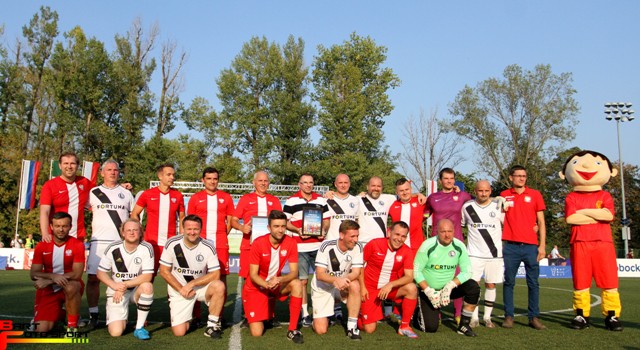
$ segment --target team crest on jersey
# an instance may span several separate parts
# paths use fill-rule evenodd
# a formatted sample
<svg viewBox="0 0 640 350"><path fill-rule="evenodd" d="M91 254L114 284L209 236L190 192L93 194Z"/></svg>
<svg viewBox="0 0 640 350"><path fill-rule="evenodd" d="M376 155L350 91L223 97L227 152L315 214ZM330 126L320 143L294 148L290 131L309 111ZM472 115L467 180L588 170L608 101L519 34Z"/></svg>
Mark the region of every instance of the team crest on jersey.
<svg viewBox="0 0 640 350"><path fill-rule="evenodd" d="M415 202L410 205L415 208L416 206L417 208L417 202L416 204Z"/></svg>
<svg viewBox="0 0 640 350"><path fill-rule="evenodd" d="M449 251L448 255L451 257L455 257L456 255L456 251L452 250L453 251Z"/></svg>
<svg viewBox="0 0 640 350"><path fill-rule="evenodd" d="M176 201L176 198L171 198L171 202L174 203L176 203L177 199Z"/></svg>
<svg viewBox="0 0 640 350"><path fill-rule="evenodd" d="M73 253L71 249L67 249L66 251L65 249L65 255L68 256L72 256Z"/></svg>
<svg viewBox="0 0 640 350"><path fill-rule="evenodd" d="M495 212L490 212L489 216L493 218L497 217L496 216Z"/></svg>
<svg viewBox="0 0 640 350"><path fill-rule="evenodd" d="M80 185L78 186L80 190L84 190L84 185Z"/></svg>
<svg viewBox="0 0 640 350"><path fill-rule="evenodd" d="M287 250L285 249L286 250L281 250L280 255L284 257L285 256L287 255Z"/></svg>
<svg viewBox="0 0 640 350"><path fill-rule="evenodd" d="M531 202L531 197L529 196L525 196L524 199L524 201L528 203Z"/></svg>
<svg viewBox="0 0 640 350"><path fill-rule="evenodd" d="M403 257L401 256L396 256L396 258L397 262L401 262L403 259Z"/></svg>
<svg viewBox="0 0 640 350"><path fill-rule="evenodd" d="M118 195L118 196L120 199L124 199L125 197L125 196L121 191Z"/></svg>
<svg viewBox="0 0 640 350"><path fill-rule="evenodd" d="M272 201L269 201L267 202L268 206L272 206Z"/></svg>
<svg viewBox="0 0 640 350"><path fill-rule="evenodd" d="M224 203L224 199L220 198L222 199L219 199L219 203L222 203L220 204Z"/></svg>
<svg viewBox="0 0 640 350"><path fill-rule="evenodd" d="M204 261L204 256L202 254L198 254L196 257L196 261L200 262Z"/></svg>
<svg viewBox="0 0 640 350"><path fill-rule="evenodd" d="M348 262L352 260L352 257L350 255L346 255L345 260Z"/></svg>
<svg viewBox="0 0 640 350"><path fill-rule="evenodd" d="M136 257L134 260L134 262L136 265L140 265L142 263L142 259L140 257Z"/></svg>
<svg viewBox="0 0 640 350"><path fill-rule="evenodd" d="M255 312L251 311L253 312L250 312L250 316L253 318L255 316Z"/></svg>
<svg viewBox="0 0 640 350"><path fill-rule="evenodd" d="M459 199L460 198L456 195L452 197L454 201L458 201Z"/></svg>
<svg viewBox="0 0 640 350"><path fill-rule="evenodd" d="M382 207L384 205L384 201L380 200L379 203Z"/></svg>
<svg viewBox="0 0 640 350"><path fill-rule="evenodd" d="M355 203L351 203L348 205L352 208L355 208Z"/></svg>

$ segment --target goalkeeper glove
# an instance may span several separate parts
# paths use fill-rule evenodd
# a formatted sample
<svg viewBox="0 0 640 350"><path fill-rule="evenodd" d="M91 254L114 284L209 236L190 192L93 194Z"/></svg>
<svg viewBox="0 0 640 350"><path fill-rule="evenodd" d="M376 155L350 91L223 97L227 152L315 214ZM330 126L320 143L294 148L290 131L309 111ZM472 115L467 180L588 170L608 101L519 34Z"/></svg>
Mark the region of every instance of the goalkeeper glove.
<svg viewBox="0 0 640 350"><path fill-rule="evenodd" d="M438 292L434 289L430 287L425 288L423 291L435 309L439 308L440 306L440 296Z"/></svg>
<svg viewBox="0 0 640 350"><path fill-rule="evenodd" d="M440 303L443 307L444 306L448 305L450 302L450 295L453 289L457 287L456 283L452 280L447 283L444 288L443 287L439 293L440 297Z"/></svg>

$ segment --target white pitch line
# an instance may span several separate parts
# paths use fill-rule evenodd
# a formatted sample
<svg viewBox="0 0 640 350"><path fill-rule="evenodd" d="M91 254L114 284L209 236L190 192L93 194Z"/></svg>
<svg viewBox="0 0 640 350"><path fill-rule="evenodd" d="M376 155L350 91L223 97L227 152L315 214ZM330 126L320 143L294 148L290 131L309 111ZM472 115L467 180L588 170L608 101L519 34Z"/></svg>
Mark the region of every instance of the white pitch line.
<svg viewBox="0 0 640 350"><path fill-rule="evenodd" d="M234 324L232 328L229 343L229 350L242 350L241 339L241 328L242 306L242 279L238 276L238 281L236 295L233 317L233 322Z"/></svg>
<svg viewBox="0 0 640 350"><path fill-rule="evenodd" d="M567 308L569 309L555 310L548 311L542 312L539 313L541 314L550 314L559 313L574 312L573 308ZM593 294L589 294L596 299L594 303L590 304L592 308L598 305L600 305L602 300L600 296ZM542 288L569 292L573 292L573 290L569 290L565 289L550 287L539 287ZM513 316L527 316L527 314L517 314Z"/></svg>

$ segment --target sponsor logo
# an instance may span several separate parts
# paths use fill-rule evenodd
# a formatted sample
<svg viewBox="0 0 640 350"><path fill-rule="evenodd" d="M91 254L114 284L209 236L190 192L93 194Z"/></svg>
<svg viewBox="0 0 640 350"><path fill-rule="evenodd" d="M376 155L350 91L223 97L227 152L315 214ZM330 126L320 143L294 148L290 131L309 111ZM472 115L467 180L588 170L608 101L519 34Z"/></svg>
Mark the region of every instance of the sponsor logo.
<svg viewBox="0 0 640 350"><path fill-rule="evenodd" d="M640 265L637 264L633 265L626 265L618 264L618 271L621 272L640 272Z"/></svg>
<svg viewBox="0 0 640 350"><path fill-rule="evenodd" d="M59 190L59 192L58 190L59 194L65 193L67 191L65 190Z"/></svg>
<svg viewBox="0 0 640 350"><path fill-rule="evenodd" d="M88 332L66 332L65 331L37 332L32 330L38 327L38 323L15 323L11 320L0 320L0 349L6 349L9 344L89 344Z"/></svg>
<svg viewBox="0 0 640 350"><path fill-rule="evenodd" d="M202 275L206 272L202 269L193 269L177 267L174 267L174 270L181 274L188 275Z"/></svg>
<svg viewBox="0 0 640 350"><path fill-rule="evenodd" d="M158 198L150 198L151 201L158 200Z"/></svg>
<svg viewBox="0 0 640 350"><path fill-rule="evenodd" d="M271 254L265 253L263 253L262 256L265 257L270 255Z"/></svg>
<svg viewBox="0 0 640 350"><path fill-rule="evenodd" d="M138 275L138 273L137 272L133 273L126 273L118 272L114 274L114 277L124 280L128 280L136 278Z"/></svg>
<svg viewBox="0 0 640 350"><path fill-rule="evenodd" d="M253 202L249 202L249 205L253 205L257 203L255 201Z"/></svg>
<svg viewBox="0 0 640 350"><path fill-rule="evenodd" d="M101 203L99 204L94 206L94 209L97 210L129 210L128 206L117 204L105 203Z"/></svg>
<svg viewBox="0 0 640 350"><path fill-rule="evenodd" d="M386 216L387 214L387 212L385 211L371 211L363 213L364 216L378 217L382 216Z"/></svg>
<svg viewBox="0 0 640 350"><path fill-rule="evenodd" d="M199 203L205 202L207 200L201 199L203 200L199 200Z"/></svg>
<svg viewBox="0 0 640 350"><path fill-rule="evenodd" d="M381 252L377 252L375 253L379 256L383 256L386 254L379 253Z"/></svg>
<svg viewBox="0 0 640 350"><path fill-rule="evenodd" d="M431 268L437 270L450 270L455 269L457 265L431 265Z"/></svg>
<svg viewBox="0 0 640 350"><path fill-rule="evenodd" d="M43 255L48 255L52 254L52 252L44 252Z"/></svg>

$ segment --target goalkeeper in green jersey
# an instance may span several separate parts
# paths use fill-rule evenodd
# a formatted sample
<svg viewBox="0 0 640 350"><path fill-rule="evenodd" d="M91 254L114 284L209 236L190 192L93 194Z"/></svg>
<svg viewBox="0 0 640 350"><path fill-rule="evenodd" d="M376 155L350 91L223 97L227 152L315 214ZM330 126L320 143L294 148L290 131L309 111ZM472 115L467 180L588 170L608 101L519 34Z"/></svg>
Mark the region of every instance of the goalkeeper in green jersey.
<svg viewBox="0 0 640 350"><path fill-rule="evenodd" d="M461 319L457 332L466 336L476 336L469 324L479 299L480 289L478 283L471 278L472 274L470 260L464 243L454 237L454 225L449 219L443 219L438 222L437 229L437 235L423 242L415 256L414 265L414 278L421 291L418 305L417 314L414 318L415 327L425 332L436 332L439 326L440 308L449 304L452 299L463 298L464 302ZM456 266L460 266L460 272L455 276Z"/></svg>

